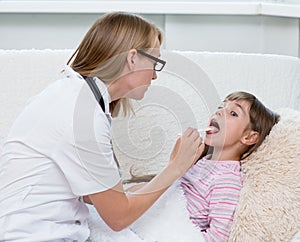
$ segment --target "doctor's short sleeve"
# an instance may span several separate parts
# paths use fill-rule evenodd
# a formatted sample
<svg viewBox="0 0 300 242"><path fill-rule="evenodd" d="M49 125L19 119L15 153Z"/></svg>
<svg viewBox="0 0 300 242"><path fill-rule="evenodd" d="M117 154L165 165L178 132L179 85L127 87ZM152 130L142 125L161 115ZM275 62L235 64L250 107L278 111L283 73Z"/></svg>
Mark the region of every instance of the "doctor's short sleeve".
<svg viewBox="0 0 300 242"><path fill-rule="evenodd" d="M94 99L89 99L82 103L84 106L80 107L81 104L76 104L73 119L67 128L61 141L57 146L54 156L54 160L60 168L68 182L73 193L80 196L91 194L107 190L116 185L120 180L120 175L113 153L111 141L111 128L110 121L102 111Z"/></svg>

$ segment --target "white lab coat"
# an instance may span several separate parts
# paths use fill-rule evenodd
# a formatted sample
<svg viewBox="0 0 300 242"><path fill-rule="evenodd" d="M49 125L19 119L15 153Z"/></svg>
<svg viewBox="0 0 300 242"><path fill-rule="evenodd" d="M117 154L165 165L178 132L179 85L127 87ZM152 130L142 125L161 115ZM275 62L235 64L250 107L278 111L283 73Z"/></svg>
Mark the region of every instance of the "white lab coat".
<svg viewBox="0 0 300 242"><path fill-rule="evenodd" d="M81 200L81 196L106 190L116 185L120 180L119 172L113 156L111 141L111 117L108 111L110 98L105 86L99 79L95 80L104 98L106 114L102 111L89 87L83 78L69 67L66 67L63 77L48 87L38 95L31 99L14 123L10 132L3 146L3 152L0 161L0 241L85 241L89 235L89 231L87 223L88 210L86 206Z"/></svg>

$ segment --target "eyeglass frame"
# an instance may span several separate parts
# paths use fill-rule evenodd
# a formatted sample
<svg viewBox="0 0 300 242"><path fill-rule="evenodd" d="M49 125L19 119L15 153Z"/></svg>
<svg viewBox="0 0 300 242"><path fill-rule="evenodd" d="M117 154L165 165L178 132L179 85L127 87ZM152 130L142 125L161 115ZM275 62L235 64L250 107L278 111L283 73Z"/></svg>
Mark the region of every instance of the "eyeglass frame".
<svg viewBox="0 0 300 242"><path fill-rule="evenodd" d="M162 60L147 53L139 49L137 49L137 53L138 53L150 59L155 61L153 68L153 70L158 71L162 71L162 70L164 67L166 63L166 61ZM158 69L155 69L157 63L158 61L161 65L162 63L162 67L161 68L157 70Z"/></svg>

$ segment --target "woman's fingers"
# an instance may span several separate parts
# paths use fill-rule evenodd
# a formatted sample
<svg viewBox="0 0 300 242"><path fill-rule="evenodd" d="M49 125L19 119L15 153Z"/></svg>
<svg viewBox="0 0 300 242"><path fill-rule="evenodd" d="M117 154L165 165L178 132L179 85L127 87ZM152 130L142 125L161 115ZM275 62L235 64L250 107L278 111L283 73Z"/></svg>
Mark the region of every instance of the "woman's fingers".
<svg viewBox="0 0 300 242"><path fill-rule="evenodd" d="M188 137L192 139L193 142L197 142L199 137L201 138L200 142L201 140L202 142L202 139L200 135L199 131L197 129L193 128L189 128L183 133L182 137L185 138L183 137Z"/></svg>
<svg viewBox="0 0 300 242"><path fill-rule="evenodd" d="M197 129L192 128L188 128L183 134L177 141L175 145L171 154L171 161L175 163L178 168L184 173L194 164L195 160L195 159L199 157L199 154L203 148L201 145L202 139Z"/></svg>

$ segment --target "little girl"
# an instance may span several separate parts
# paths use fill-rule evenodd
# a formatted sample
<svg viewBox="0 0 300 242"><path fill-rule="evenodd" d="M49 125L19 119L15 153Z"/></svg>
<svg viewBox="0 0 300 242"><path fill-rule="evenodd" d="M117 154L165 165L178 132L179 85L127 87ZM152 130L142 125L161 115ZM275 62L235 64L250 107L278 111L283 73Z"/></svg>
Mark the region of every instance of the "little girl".
<svg viewBox="0 0 300 242"><path fill-rule="evenodd" d="M265 107L254 95L244 92L235 92L228 95L217 111L213 114L208 123L209 129L206 133L205 142L206 148L199 159L176 184L171 187L143 216L130 226L129 232L133 232L143 241L174 242L200 242L209 241L223 242L228 240L232 224L234 212L238 202L240 190L242 186L242 175L240 161L248 156L259 147L272 128L279 120L279 116ZM123 234L113 234L110 241L125 241ZM131 182L139 182L147 180L151 176L141 177L132 176ZM128 188L130 192L139 194L139 189L144 183ZM133 241L132 237L129 238L127 232L128 241Z"/></svg>
<svg viewBox="0 0 300 242"><path fill-rule="evenodd" d="M207 131L205 139L206 149L201 156L199 161L181 178L181 185L187 200L187 209L189 213L190 219L201 231L206 241L215 241L220 242L228 240L232 224L234 212L238 202L240 190L242 187L242 174L240 165L240 161L248 156L255 151L269 133L271 129L279 120L279 116L265 107L254 95L244 92L235 92L228 95L218 109L212 116L209 122L209 131Z"/></svg>

